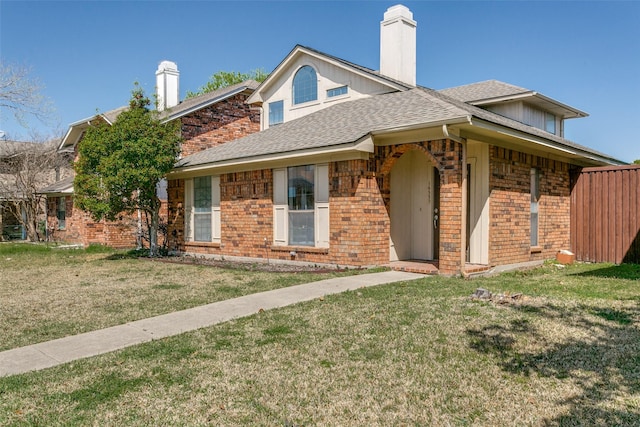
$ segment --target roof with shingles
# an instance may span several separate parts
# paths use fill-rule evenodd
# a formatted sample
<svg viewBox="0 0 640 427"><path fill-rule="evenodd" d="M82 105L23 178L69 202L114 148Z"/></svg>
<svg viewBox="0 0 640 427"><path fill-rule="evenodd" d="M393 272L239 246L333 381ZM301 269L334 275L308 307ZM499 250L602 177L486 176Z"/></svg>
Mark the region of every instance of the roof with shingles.
<svg viewBox="0 0 640 427"><path fill-rule="evenodd" d="M50 185L39 190L38 193L43 194L50 194L73 193L73 188L74 176L72 175L65 178Z"/></svg>
<svg viewBox="0 0 640 427"><path fill-rule="evenodd" d="M466 103L435 90L420 87L411 90L391 93L341 103L251 135L188 156L178 161L176 168L214 164L220 162L327 147L356 142L369 134L411 126L432 125L459 120L476 118L550 140L570 148L588 152L606 158L611 157L544 131Z"/></svg>
<svg viewBox="0 0 640 427"><path fill-rule="evenodd" d="M332 146L354 142L373 132L443 120L451 120L468 116L465 110L444 101L421 89L413 89L408 91L389 93L338 104L251 135L187 156L178 162L177 167L193 166L216 162Z"/></svg>
<svg viewBox="0 0 640 427"><path fill-rule="evenodd" d="M531 93L531 90L495 80L490 80L461 86L439 90L439 92L458 100L465 102L474 102L491 99Z"/></svg>

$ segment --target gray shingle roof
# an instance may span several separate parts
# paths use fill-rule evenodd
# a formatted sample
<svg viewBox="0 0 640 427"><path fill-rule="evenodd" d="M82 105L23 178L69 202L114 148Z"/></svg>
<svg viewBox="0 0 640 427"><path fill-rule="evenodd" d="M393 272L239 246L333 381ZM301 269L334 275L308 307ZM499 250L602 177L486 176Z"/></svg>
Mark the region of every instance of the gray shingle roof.
<svg viewBox="0 0 640 427"><path fill-rule="evenodd" d="M471 105L449 96L440 91L436 91L431 89L424 88L422 89L429 92L434 96L442 99L467 111L474 117L517 130L552 141L556 142L567 147L594 154L598 156L612 160L618 163L623 163L608 155L550 133L543 130L486 110L482 108ZM518 88L515 86L504 84L514 88Z"/></svg>
<svg viewBox="0 0 640 427"><path fill-rule="evenodd" d="M99 114L100 115L104 117L108 120L109 123L113 124L121 113L128 110L130 108L127 106L122 106L115 109Z"/></svg>
<svg viewBox="0 0 640 427"><path fill-rule="evenodd" d="M465 102L474 102L491 99L517 95L532 93L531 90L523 88L495 80L486 81L450 88L440 90L439 92L458 100Z"/></svg>
<svg viewBox="0 0 640 427"><path fill-rule="evenodd" d="M549 140L569 148L579 150L612 160L611 157L547 132L466 103L435 90L420 87L414 89L375 96L338 104L254 134L185 157L176 164L176 168L182 168L257 157L341 145L355 142L369 134L383 131L412 126L435 124L470 118L479 119Z"/></svg>
<svg viewBox="0 0 640 427"><path fill-rule="evenodd" d="M72 193L73 189L74 176L72 175L39 190L38 193L43 194L51 194Z"/></svg>
<svg viewBox="0 0 640 427"><path fill-rule="evenodd" d="M182 159L177 163L176 167L183 167L304 150L334 146L354 142L373 132L440 121L463 118L468 115L466 111L420 89L413 89L408 91L390 93L338 104L302 117L222 145L193 154Z"/></svg>

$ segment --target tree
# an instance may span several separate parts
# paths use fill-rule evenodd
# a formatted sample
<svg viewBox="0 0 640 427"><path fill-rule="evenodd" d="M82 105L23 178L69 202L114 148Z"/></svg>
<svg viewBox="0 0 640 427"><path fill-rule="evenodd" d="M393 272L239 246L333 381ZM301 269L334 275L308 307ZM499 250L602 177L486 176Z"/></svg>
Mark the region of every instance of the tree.
<svg viewBox="0 0 640 427"><path fill-rule="evenodd" d="M248 73L242 73L235 71L230 72L224 71L219 71L211 76L206 84L198 89L198 91L194 92L189 91L186 95L187 99L220 89L226 87L243 82L244 81L252 79L258 82L263 82L269 75L262 69L256 69Z"/></svg>
<svg viewBox="0 0 640 427"><path fill-rule="evenodd" d="M46 142L0 142L0 197L3 209L7 210L16 221L25 228L28 241L38 241L43 239L39 225L42 216L45 211L44 197L37 192L47 185L53 183L65 168L70 171L70 157L57 152L58 141L50 140Z"/></svg>
<svg viewBox="0 0 640 427"><path fill-rule="evenodd" d="M37 79L30 77L31 70L27 67L14 64L6 64L0 60L0 110L8 110L12 112L15 118L22 126L27 127L27 116L32 116L44 123L48 123L53 117L54 109L51 101L44 97L41 92L45 88Z"/></svg>
<svg viewBox="0 0 640 427"><path fill-rule="evenodd" d="M157 185L173 167L180 150L179 121L161 123L156 112L149 109L150 101L136 83L129 105L129 109L121 113L112 125L102 122L90 126L78 146L78 159L74 166L76 173L74 181L75 202L79 208L90 213L94 220L116 220L120 214L144 211L149 235L150 256L158 255L158 238L161 202L156 193Z"/></svg>
<svg viewBox="0 0 640 427"><path fill-rule="evenodd" d="M638 159L633 162L635 164L640 164L640 159Z"/></svg>

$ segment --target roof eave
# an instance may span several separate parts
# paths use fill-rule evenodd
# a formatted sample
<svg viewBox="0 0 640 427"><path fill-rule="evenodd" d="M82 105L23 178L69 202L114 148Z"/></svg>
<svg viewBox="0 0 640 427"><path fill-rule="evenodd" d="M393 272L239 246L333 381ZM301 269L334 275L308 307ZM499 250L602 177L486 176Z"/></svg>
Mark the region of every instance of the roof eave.
<svg viewBox="0 0 640 427"><path fill-rule="evenodd" d="M626 165L627 163L585 147L577 147L570 144L545 138L508 127L500 125L481 119L474 117L469 124L469 126L494 132L507 138L512 138L520 141L524 143L533 143L537 147L538 151L545 151L563 158L567 161L583 166L618 165ZM463 131L461 135L466 135Z"/></svg>
<svg viewBox="0 0 640 427"><path fill-rule="evenodd" d="M521 93L483 99L479 100L470 101L467 103L478 107L513 101L520 101L532 98L541 100L545 103L552 104L558 108L564 110L563 118L581 118L586 117L590 114L553 99L534 91L529 91Z"/></svg>
<svg viewBox="0 0 640 427"><path fill-rule="evenodd" d="M197 175L207 171L218 173L224 173L228 171L254 170L258 164L260 168L273 168L289 166L293 164L303 164L307 162L313 162L345 160L360 158L367 158L374 150L372 135L366 135L357 141L316 148L267 154L199 164L191 166L187 165L176 168L167 175L167 179L178 179Z"/></svg>

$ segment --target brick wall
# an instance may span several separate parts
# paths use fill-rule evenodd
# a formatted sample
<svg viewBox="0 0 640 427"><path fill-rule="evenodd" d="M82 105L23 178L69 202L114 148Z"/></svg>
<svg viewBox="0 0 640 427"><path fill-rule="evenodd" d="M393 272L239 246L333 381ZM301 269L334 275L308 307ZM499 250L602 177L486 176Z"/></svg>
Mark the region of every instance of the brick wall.
<svg viewBox="0 0 640 427"><path fill-rule="evenodd" d="M252 108L245 102L248 94L239 94L192 113L181 118L182 126L182 134L184 141L182 145L182 157L186 156L242 137L260 130L260 114L258 109Z"/></svg>
<svg viewBox="0 0 640 427"><path fill-rule="evenodd" d="M389 259L390 207L390 172L396 161L409 150L421 150L439 171L440 184L439 269L441 274L452 275L461 273L462 253L461 233L462 221L462 145L449 139L379 147L369 160L332 162L329 166L330 202L330 248L273 247L273 178L271 169L221 175L221 203L222 237L220 243L184 243L184 219L182 209L184 198L184 180L169 180L169 227L174 249L195 253L288 260L358 266L387 264ZM490 150L490 262L493 266L553 257L557 250L569 247L569 164L498 148L493 146ZM532 253L530 245L530 167L540 168L540 247Z"/></svg>
<svg viewBox="0 0 640 427"><path fill-rule="evenodd" d="M118 249L125 249L134 248L138 245L136 240L138 219L136 214L122 214L117 221L96 221L92 219L90 214L74 206L72 196L65 196L66 203L65 224L64 229L58 229L57 209L58 197L49 197L47 207L47 234L50 241L87 246L94 244L106 245ZM167 205L165 201L161 209L161 220L166 222L167 214ZM162 244L162 236L159 236L158 244Z"/></svg>
<svg viewBox="0 0 640 427"><path fill-rule="evenodd" d="M570 229L570 181L568 164L497 147L490 147L490 170L489 183L491 191L490 201L489 248L489 260L491 265L508 264L553 258L559 249L569 249ZM540 170L539 232L539 246L533 249L530 244L530 233L531 171L534 167Z"/></svg>
<svg viewBox="0 0 640 427"><path fill-rule="evenodd" d="M373 168L375 164L373 161L355 160L351 161L335 162L330 165L330 263L362 266L373 265L383 265L389 263L389 240L390 220Z"/></svg>
<svg viewBox="0 0 640 427"><path fill-rule="evenodd" d="M389 219L373 173L368 170L370 161L349 161L330 164L329 178L330 188L330 248L273 246L273 177L271 169L237 173L224 174L220 176L221 196L221 215L222 231L220 243L184 242L184 220L182 206L184 202L184 180L172 180L168 182L169 200L169 230L173 240L171 246L177 250L198 254L284 260L357 266L387 264L389 257L389 244L388 239Z"/></svg>

